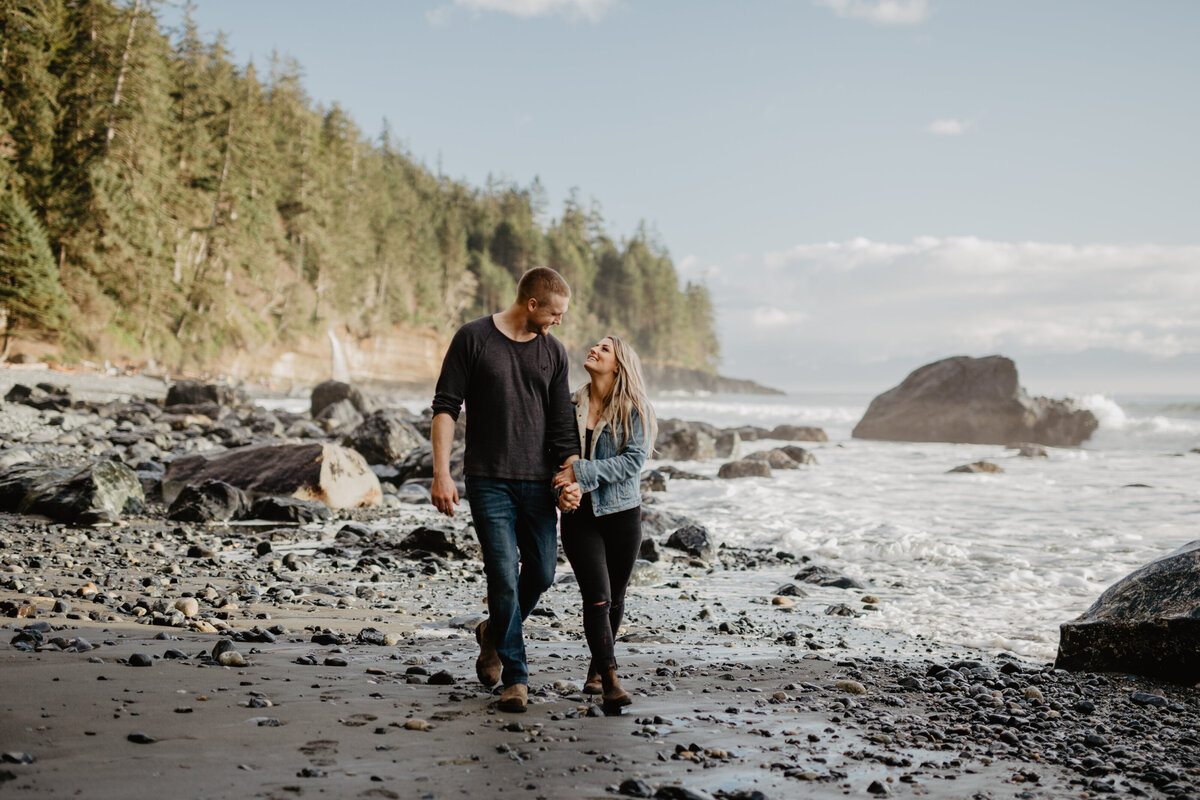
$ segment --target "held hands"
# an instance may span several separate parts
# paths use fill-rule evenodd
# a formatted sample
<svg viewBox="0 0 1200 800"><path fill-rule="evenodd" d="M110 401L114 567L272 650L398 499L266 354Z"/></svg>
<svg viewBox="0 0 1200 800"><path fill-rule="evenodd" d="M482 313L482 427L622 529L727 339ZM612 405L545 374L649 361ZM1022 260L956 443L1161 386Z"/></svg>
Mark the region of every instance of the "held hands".
<svg viewBox="0 0 1200 800"><path fill-rule="evenodd" d="M574 457L559 467L561 471L556 474L552 481L552 487L560 489L577 482L573 466Z"/></svg>
<svg viewBox="0 0 1200 800"><path fill-rule="evenodd" d="M583 493L578 483L574 482L562 487L559 497L558 506L560 510L565 512L574 510L579 507L581 502Z"/></svg>

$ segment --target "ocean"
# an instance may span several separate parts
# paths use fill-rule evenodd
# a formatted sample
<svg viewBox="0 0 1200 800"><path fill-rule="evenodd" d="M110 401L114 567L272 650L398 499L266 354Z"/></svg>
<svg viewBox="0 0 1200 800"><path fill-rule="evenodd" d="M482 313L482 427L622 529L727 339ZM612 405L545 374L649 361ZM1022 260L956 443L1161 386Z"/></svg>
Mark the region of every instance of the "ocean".
<svg viewBox="0 0 1200 800"><path fill-rule="evenodd" d="M862 582L880 601L879 610L859 617L858 625L946 646L1006 651L1042 661L1055 658L1059 625L1082 614L1110 584L1142 565L1200 537L1200 454L1189 451L1200 446L1200 401L1185 398L1092 396L1075 398L1099 417L1100 429L1081 448L1047 448L1048 458L1024 458L1002 446L857 440L850 435L872 395L795 394L782 396L713 395L659 396L653 400L658 417L708 422L723 427L754 425L770 429L783 423L822 427L830 438L826 443L797 443L811 450L819 463L796 470L775 470L770 478L714 480L724 459L675 464L714 481L671 480L666 492L653 495L656 508L682 514L705 526L718 543L784 550L831 567ZM769 591L762 576L708 578L712 595L725 595L739 605L755 592ZM993 461L1004 474L947 474L953 467L981 460ZM742 442L741 455L786 444L778 440ZM428 398L394 400L394 405L419 413ZM307 407L307 401L288 400L264 405ZM816 590L835 602L840 590ZM845 599L856 605L860 592Z"/></svg>
<svg viewBox="0 0 1200 800"><path fill-rule="evenodd" d="M1048 458L1023 458L1003 446L854 440L849 434L872 398L865 395L792 395L777 397L715 395L704 397L660 397L653 402L659 417L698 420L722 426L796 424L823 427L828 443L798 443L812 450L819 463L796 470L775 470L771 478L702 481L672 480L656 507L687 515L705 526L719 543L780 549L808 556L866 584L880 600L879 611L862 617L860 625L956 646L1009 651L1039 660L1055 657L1059 625L1083 613L1109 585L1141 565L1200 536L1200 454L1189 452L1200 445L1200 402L1176 398L1077 398L1100 419L1100 428L1081 449L1047 448ZM993 461L1004 474L947 474L952 467L980 460ZM680 464L683 469L714 477L722 461ZM742 443L742 455L784 444L775 440Z"/></svg>

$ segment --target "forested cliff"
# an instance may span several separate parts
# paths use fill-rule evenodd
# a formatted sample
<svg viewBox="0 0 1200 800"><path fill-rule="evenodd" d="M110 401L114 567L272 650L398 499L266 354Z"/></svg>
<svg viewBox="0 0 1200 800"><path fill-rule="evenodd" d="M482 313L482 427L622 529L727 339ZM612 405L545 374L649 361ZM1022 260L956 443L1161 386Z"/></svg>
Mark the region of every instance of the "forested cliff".
<svg viewBox="0 0 1200 800"><path fill-rule="evenodd" d="M573 196L557 211L548 209L539 183L523 187L499 179L477 187L436 174L403 149L391 128L369 140L340 106L320 107L305 95L299 64L282 59L240 68L220 41L204 42L188 20L180 30L164 30L150 0L0 0L0 327L5 338L42 338L68 356L155 361L178 369L203 369L236 351L264 350L337 326L363 341L401 329L446 333L465 320L511 303L516 277L531 266L546 264L562 272L575 290L568 323L558 335L577 347L608 331L626 335L646 359L713 372L719 360L709 292L701 285L681 286L667 249L643 226L620 238L607 229L598 208Z"/></svg>

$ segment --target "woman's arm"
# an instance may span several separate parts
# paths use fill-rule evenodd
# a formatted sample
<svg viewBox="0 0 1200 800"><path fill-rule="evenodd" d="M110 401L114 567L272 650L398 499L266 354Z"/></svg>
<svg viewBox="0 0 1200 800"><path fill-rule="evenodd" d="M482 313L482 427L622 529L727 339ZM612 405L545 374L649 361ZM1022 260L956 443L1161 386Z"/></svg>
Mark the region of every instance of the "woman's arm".
<svg viewBox="0 0 1200 800"><path fill-rule="evenodd" d="M635 409L631 415L631 434L622 452L614 457L599 459L579 459L572 463L575 478L584 492L594 491L602 483L615 483L639 475L647 456L644 427L638 414Z"/></svg>

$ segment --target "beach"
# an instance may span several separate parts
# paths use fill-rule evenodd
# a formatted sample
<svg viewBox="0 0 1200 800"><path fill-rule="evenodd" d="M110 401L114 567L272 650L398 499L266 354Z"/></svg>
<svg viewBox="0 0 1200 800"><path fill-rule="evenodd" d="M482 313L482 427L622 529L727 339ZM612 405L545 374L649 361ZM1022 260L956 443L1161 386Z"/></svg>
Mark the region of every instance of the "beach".
<svg viewBox="0 0 1200 800"><path fill-rule="evenodd" d="M504 714L474 678L474 625L484 613L484 582L465 508L451 521L420 502L346 511L325 522L180 524L164 520L161 507L111 523L82 528L14 514L0 515L0 603L8 615L0 641L0 786L9 797L124 797L151 792L186 797L728 797L1084 797L1110 793L1181 797L1196 796L1198 697L1194 689L1123 676L1057 672L1035 646L1030 654L886 624L889 605L906 602L904 587L860 574L867 562L830 558L835 549L762 536L739 541L725 529L761 525L736 504L717 515L712 497L722 482L672 480L666 492L649 494L647 517L691 513L713 531L720 546L703 556L665 547L658 527L659 560L641 566L630 591L617 659L635 703L619 716L606 716L580 689L587 666L576 587L567 564L527 624L532 700L527 714ZM52 415L4 404L5 453L50 439ZM832 566L859 579L847 589L798 580L808 566ZM407 534L422 529L440 531L443 552L401 546ZM126 383L87 375L71 389L120 395ZM775 479L749 479L742 494L765 493ZM824 462L835 464L832 449L848 443L833 435ZM33 380L4 371L8 384ZM715 464L682 464L703 473Z"/></svg>

